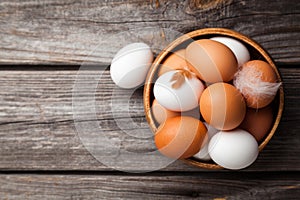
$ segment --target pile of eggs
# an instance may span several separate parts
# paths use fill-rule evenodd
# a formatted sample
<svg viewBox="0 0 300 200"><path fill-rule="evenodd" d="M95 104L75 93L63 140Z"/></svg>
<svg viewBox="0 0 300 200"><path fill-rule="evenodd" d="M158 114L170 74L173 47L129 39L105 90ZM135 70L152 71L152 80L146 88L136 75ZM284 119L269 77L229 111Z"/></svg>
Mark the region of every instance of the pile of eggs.
<svg viewBox="0 0 300 200"><path fill-rule="evenodd" d="M157 149L165 156L176 159L183 159L191 157L205 161L211 160L223 167L229 169L241 169L250 165L256 160L259 151L258 144L265 136L271 128L273 121L273 112L271 104L280 86L275 72L269 64L262 60L251 60L249 51L245 45L236 39L224 36L195 40L182 49L171 52L161 64L153 88L154 100L151 109L153 117L159 126L155 134L154 138ZM150 65L153 61L153 55L149 46L143 43L133 43L120 50L113 60L110 71L112 79L121 88L134 88L143 83Z"/></svg>

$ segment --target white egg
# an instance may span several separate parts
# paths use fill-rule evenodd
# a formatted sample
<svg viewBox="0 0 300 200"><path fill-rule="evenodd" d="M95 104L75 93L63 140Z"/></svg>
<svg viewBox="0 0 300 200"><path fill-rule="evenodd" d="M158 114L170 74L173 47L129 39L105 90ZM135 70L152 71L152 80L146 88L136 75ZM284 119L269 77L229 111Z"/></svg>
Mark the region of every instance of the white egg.
<svg viewBox="0 0 300 200"><path fill-rule="evenodd" d="M217 133L219 132L219 130L211 126L205 122L204 123L207 129L206 141L202 147L201 147L200 151L196 154L193 156L196 158L207 161L211 160L211 158L209 154L208 147L209 142L212 137Z"/></svg>
<svg viewBox="0 0 300 200"><path fill-rule="evenodd" d="M227 46L234 54L238 62L238 66L242 66L245 63L250 60L250 54L248 50L245 45L241 42L235 39L227 37L223 37L219 36L217 37L209 38L212 40L217 41Z"/></svg>
<svg viewBox="0 0 300 200"><path fill-rule="evenodd" d="M259 151L258 147L258 143L252 135L246 131L240 129L236 129L231 131L221 131L212 137L209 143L208 149L211 157L214 162L223 167L229 169L236 169L234 170L241 169L247 167L253 163L256 159Z"/></svg>
<svg viewBox="0 0 300 200"><path fill-rule="evenodd" d="M174 70L166 73L160 76L156 81L154 87L154 95L159 104L168 109L174 111L182 112L190 110L197 107L199 104L199 99L204 89L204 86L201 81L197 79L195 75L193 75L189 78L182 74L183 70ZM184 71L184 73L189 73L188 71Z"/></svg>
<svg viewBox="0 0 300 200"><path fill-rule="evenodd" d="M153 54L150 48L147 44L143 43L133 43L124 47L120 50L118 52L113 59L111 64L110 71L111 77L115 84L122 88L134 88L142 84L145 80L149 68L152 63L153 59Z"/></svg>

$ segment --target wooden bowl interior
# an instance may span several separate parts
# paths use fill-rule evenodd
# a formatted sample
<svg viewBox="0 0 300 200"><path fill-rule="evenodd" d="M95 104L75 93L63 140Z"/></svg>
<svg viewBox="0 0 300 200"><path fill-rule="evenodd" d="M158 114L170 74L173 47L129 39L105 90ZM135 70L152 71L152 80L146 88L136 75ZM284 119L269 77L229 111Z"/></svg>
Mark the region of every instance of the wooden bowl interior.
<svg viewBox="0 0 300 200"><path fill-rule="evenodd" d="M218 28L208 28L194 31L186 34L180 37L167 46L157 57L153 63L151 67L147 76L144 88L144 106L146 118L152 131L155 133L158 127L151 112L151 106L154 99L153 90L153 86L157 77L157 73L160 67L160 65L171 53L181 49L185 48L193 41L201 39L208 39L212 37L218 36L222 36L231 37L240 41L247 47L250 53L251 60L257 59L265 61L269 63L277 74L278 81L282 82L280 74L272 59L264 49L254 41L247 37L237 32L228 29ZM284 96L283 87L281 86L274 100L271 105L273 109L274 114L273 125L269 133L265 137L259 144L259 150L261 151L273 136L279 124L282 114L284 103ZM211 169L218 169L223 168L212 161L207 162L191 157L192 158L184 159L184 161L190 164L195 165L202 168Z"/></svg>

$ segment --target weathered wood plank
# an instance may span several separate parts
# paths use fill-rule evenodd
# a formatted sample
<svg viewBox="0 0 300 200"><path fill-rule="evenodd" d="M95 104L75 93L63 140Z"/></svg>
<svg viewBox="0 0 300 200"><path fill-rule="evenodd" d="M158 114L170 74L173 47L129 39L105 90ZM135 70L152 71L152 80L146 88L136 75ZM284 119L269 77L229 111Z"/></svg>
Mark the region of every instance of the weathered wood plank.
<svg viewBox="0 0 300 200"><path fill-rule="evenodd" d="M159 6L154 5L156 1L132 0L95 1L73 0L62 1L56 0L39 1L33 0L24 1L16 0L1 0L0 5L0 63L18 64L22 63L37 64L80 64L84 61L95 63L108 63L119 48L129 41L143 41L151 45L156 53L169 42L168 38L162 37L161 29L165 28L183 33L200 28L211 27L223 27L233 29L251 37L258 42L269 52L276 62L287 63L300 63L300 44L299 36L300 32L300 5L297 0L279 1L268 0L264 1L225 0L213 1L202 1L196 6L192 4L193 0L176 1L166 0L159 0ZM165 34L172 40L172 34Z"/></svg>
<svg viewBox="0 0 300 200"><path fill-rule="evenodd" d="M0 170L111 170L110 168L98 162L85 148L81 141L74 122L72 104L72 90L76 79L77 69L55 70L44 69L40 70L29 68L25 71L2 69L0 75ZM108 71L103 71L104 68L85 71L86 78L79 78L83 82L82 86L87 92L79 98L83 98L82 107L78 112L79 119L87 123L96 121L101 125L105 135L114 141L122 140L122 148L129 151L147 152L155 149L152 138L140 138L148 135L140 135L136 138L121 131L118 127L116 121L128 119L122 109L126 103L111 101L114 85L111 80ZM280 68L283 77L286 96L286 104L283 119L274 137L261 154L256 163L246 170L251 171L300 170L299 146L300 140L298 135L300 115L299 99L300 77L300 71L296 68ZM129 105L129 114L143 132L148 128L144 115L142 100L142 89L138 89L132 96ZM84 96L92 92L91 84L95 74L104 72L95 94L96 103L97 119L88 112L92 105L85 103ZM124 159L125 170L139 170L136 168L153 167L162 160L150 160L146 163ZM189 166L178 161L163 170L172 171L196 171L200 169ZM121 100L125 98L126 90L120 90L115 95L116 99ZM112 146L104 145L103 153L112 151ZM99 129L95 129L92 135L98 137ZM137 128L128 125L125 129L129 131Z"/></svg>
<svg viewBox="0 0 300 200"><path fill-rule="evenodd" d="M0 175L0 195L2 199L29 199L33 200L38 199L132 199L250 199L297 199L300 195L300 187L299 174L265 174L261 173L253 174L237 174L231 173L227 174L213 173L177 174L177 175L167 173L163 174L134 176L136 175L36 175L27 174L9 175Z"/></svg>

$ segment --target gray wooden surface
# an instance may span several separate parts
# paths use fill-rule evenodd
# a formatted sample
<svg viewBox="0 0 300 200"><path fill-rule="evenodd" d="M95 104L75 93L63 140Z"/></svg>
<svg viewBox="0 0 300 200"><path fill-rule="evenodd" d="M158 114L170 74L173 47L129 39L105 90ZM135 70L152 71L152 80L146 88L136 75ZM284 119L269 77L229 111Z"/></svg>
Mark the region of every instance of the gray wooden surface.
<svg viewBox="0 0 300 200"><path fill-rule="evenodd" d="M267 1L222 0L214 1L219 2L202 8L196 8L190 4L191 0L180 1L176 0L161 0L158 8L149 0L124 0L101 1L68 0L64 1L56 0L37 1L33 0L1 0L0 5L1 14L0 19L0 62L10 64L21 63L58 64L81 64L83 60L95 63L108 63L127 37L123 37L135 33L138 28L140 37L152 46L159 46L156 41L161 41L161 35L157 33L157 29L166 28L184 33L200 28L209 27L224 27L233 29L251 37L262 45L272 56L278 62L290 63L299 62L300 46L299 36L300 30L299 24L300 18L299 12L300 5L298 0L279 1L265 0ZM203 1L197 0L206 4L215 0ZM92 50L96 51L90 56Z"/></svg>
<svg viewBox="0 0 300 200"><path fill-rule="evenodd" d="M0 193L2 199L29 199L38 200L47 198L50 199L171 199L213 199L217 200L232 199L298 199L300 192L299 175L289 174L262 173L250 174L239 173L236 177L229 174L207 173L173 174L175 173L158 173L149 175L139 175L99 174L89 175L83 174L69 175L61 174L55 175L51 174L31 175L26 174L16 175L0 175L1 190Z"/></svg>
<svg viewBox="0 0 300 200"><path fill-rule="evenodd" d="M78 68L63 70L48 70L35 68L25 70L2 70L0 74L0 93L2 97L0 111L6 116L1 118L0 129L1 136L0 167L5 169L22 170L91 170L111 170L95 160L86 150L80 140L74 124L72 105L72 91ZM300 98L296 93L300 87L299 70L295 68L280 68L284 80L286 97L286 106L280 126L274 137L260 156L256 163L247 170L263 171L286 170L291 171L300 169L300 140L298 136L300 115L300 109L298 105ZM111 97L114 86L107 68L95 93L97 105L106 107L111 104ZM107 135L111 137L117 134L120 139L124 136L115 122L111 107L96 113L98 120L108 123L104 128L109 128ZM123 138L126 149L139 149L143 151L156 150L151 137L144 141L130 136ZM133 97L135 103L134 107L129 110L131 117L142 122L147 127L142 102L142 90L138 90ZM184 164L177 163L163 170L187 171L200 170L194 167L188 167ZM87 113L84 107L80 114L83 119L93 120L91 113ZM92 77L96 73L101 73L106 68L85 72L85 76ZM138 164L128 160L127 168L133 170ZM115 97L121 99L127 97L122 93ZM113 105L119 107L125 106L124 102ZM107 152L112 147L107 145ZM143 167L143 162L138 165ZM84 79L88 85L88 80Z"/></svg>
<svg viewBox="0 0 300 200"><path fill-rule="evenodd" d="M83 1L72 0L64 1L53 0L39 1L1 0L0 5L0 199L108 199L112 198L161 199L189 198L210 199L298 199L300 188L299 174L300 166L300 141L299 132L300 110L299 106L300 70L300 5L297 0L279 1L243 1L239 0L197 1L201 4L194 4L195 0L174 0L147 1L143 0ZM95 94L98 111L96 117L100 124L107 129L105 133L109 138L120 138L124 149L130 151L147 151L155 149L152 139L139 139L123 135L113 118L110 105L113 92L115 88L110 78L108 65L115 52L125 43L137 38L149 43L157 53L173 36L168 37L168 30L183 33L204 27L223 27L233 29L251 37L263 46L274 59L283 78L285 93L285 109L280 125L273 138L253 165L239 172L224 170L211 171L197 168L178 161L154 173L133 174L118 172L96 160L85 147L75 126L72 104L72 91L81 64L94 64L93 68L84 72L87 77L92 77L97 73L103 73ZM135 92L131 99L129 115L140 125L142 130L147 128L143 110L142 97L142 89ZM126 170L138 170L136 166L145 167L154 167L155 163L136 163L125 159ZM88 122L95 120L91 114L83 109L77 115ZM120 92L116 96L121 99L127 94ZM83 79L83 84L89 86L90 80ZM118 110L115 114L122 118L122 112ZM121 103L115 107L122 107ZM152 162L161 162L157 159ZM109 145L106 150L110 151Z"/></svg>

